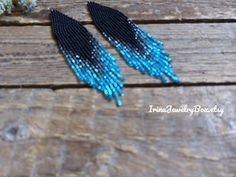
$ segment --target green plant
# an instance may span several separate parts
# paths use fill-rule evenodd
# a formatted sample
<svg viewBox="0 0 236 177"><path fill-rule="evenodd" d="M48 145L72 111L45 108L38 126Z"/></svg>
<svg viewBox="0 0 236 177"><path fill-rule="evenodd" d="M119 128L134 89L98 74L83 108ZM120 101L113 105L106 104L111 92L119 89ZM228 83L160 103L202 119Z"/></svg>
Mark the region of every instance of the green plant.
<svg viewBox="0 0 236 177"><path fill-rule="evenodd" d="M12 7L13 7L12 0L0 0L0 15L6 12L7 13L11 13Z"/></svg>
<svg viewBox="0 0 236 177"><path fill-rule="evenodd" d="M14 7L18 7L22 9L27 13L31 12L33 8L37 5L37 0L0 0L0 15L6 13L10 14L12 10Z"/></svg>

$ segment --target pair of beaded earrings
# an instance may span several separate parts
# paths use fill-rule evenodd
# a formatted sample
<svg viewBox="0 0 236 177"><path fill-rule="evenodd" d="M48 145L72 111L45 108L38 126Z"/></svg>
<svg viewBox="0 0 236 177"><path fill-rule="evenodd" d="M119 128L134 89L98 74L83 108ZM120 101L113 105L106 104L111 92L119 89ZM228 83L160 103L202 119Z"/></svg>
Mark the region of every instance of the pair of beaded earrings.
<svg viewBox="0 0 236 177"><path fill-rule="evenodd" d="M91 87L96 89L102 92L109 102L114 99L118 107L122 105L120 97L123 96L124 84L123 86L124 79L118 66L116 61L110 53L108 53L98 40L94 38L92 34L79 22L51 8L50 16L52 21L52 30L60 48L77 79L86 83ZM127 64L143 73L159 79L164 83L168 82L167 76L176 83L180 82L178 78L171 69L171 59L164 49L162 43L154 38L149 34L145 32L127 17L117 10L104 6L98 4L94 2L88 2L87 6L95 25L98 29L118 51L124 59Z"/></svg>

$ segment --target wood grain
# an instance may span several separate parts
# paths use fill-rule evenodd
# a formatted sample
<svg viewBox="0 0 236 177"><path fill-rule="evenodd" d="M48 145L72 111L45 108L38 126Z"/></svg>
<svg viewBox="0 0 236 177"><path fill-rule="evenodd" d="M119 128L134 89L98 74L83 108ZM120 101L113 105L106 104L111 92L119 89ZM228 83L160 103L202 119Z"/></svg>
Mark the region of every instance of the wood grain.
<svg viewBox="0 0 236 177"><path fill-rule="evenodd" d="M181 79L183 83L223 83L227 82L232 83L236 82L236 64L235 60L236 50L236 24L152 24L148 25L141 25L144 29L165 42L167 50L172 56L173 60L174 70ZM64 58L59 52L55 42L52 38L50 27L42 26L29 26L25 27L0 27L0 33L5 35L0 36L0 86L15 85L50 85L73 84L78 84L78 82L67 65ZM142 75L137 71L127 66L117 53L102 37L92 25L85 26L92 32L117 59L119 64L126 79L126 84L130 84L159 83L159 81L150 77Z"/></svg>
<svg viewBox="0 0 236 177"><path fill-rule="evenodd" d="M0 118L0 175L13 177L28 176L96 176L100 177L107 176L123 177L128 176L148 177L157 176L168 176L197 177L201 176L214 177L235 177L236 149L236 121L235 117L236 109L232 105L236 105L236 86L212 87L147 88L143 89L132 88L125 90L125 95L123 99L124 107L117 109L114 104L108 102L99 94L89 89L65 89L54 91L47 89L0 89ZM165 107L172 104L176 109L185 104L190 108L196 105L212 108L216 105L225 111L222 117L217 113L195 113L192 117L187 113L149 113L149 105Z"/></svg>
<svg viewBox="0 0 236 177"><path fill-rule="evenodd" d="M236 98L236 23L236 4L236 0L134 0L97 0L96 2L118 9L139 24L148 32L165 42L167 50L172 56L175 73L182 79L183 85L177 86L162 87L159 81L143 75L127 66L118 54L95 29L86 8L86 1L78 0L38 0L38 6L30 15L20 16L15 11L12 15L0 17L0 177L134 177L236 177ZM125 95L122 99L124 107L119 108L104 99L102 95L94 90L87 88L75 78L58 49L56 43L53 39L51 33L48 7L56 8L66 14L84 23L86 28L94 34L117 60L129 87L125 89ZM194 113L191 117L189 113L163 113L157 112L149 113L150 105L166 108L169 104L176 108L187 106L192 109L195 105L212 108L217 105L225 113ZM47 87L57 88L56 91ZM26 89L16 89L22 86Z"/></svg>
<svg viewBox="0 0 236 177"><path fill-rule="evenodd" d="M168 0L164 1L158 0L135 0L131 1L123 0L116 1L108 0L97 0L96 2L115 8L121 11L125 14L132 19L137 21L141 21L172 20L215 20L225 20L223 19L232 20L236 20L236 4L235 0L201 0L203 1L195 0ZM49 13L48 8L56 8L61 11L81 21L86 22L91 22L91 19L88 13L86 6L87 1L77 0L39 0L38 7L34 10L32 14L23 17L14 15L10 16L0 17L0 24L42 24L49 23Z"/></svg>

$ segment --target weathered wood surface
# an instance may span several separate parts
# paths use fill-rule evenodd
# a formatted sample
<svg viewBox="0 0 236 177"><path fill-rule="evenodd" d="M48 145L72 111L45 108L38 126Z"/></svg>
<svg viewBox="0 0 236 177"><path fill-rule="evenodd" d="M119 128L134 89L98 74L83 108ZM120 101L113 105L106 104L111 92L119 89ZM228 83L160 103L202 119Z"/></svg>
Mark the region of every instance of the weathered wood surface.
<svg viewBox="0 0 236 177"><path fill-rule="evenodd" d="M236 83L236 64L235 60L236 52L236 24L151 24L149 25L141 25L144 29L152 34L156 37L165 41L167 50L172 55L173 61L174 69L184 83L223 83L227 82L232 83ZM25 27L0 27L0 42L0 85L47 85L78 84L78 82L67 65L64 58L59 52L55 42L52 38L50 27L42 26L29 26ZM85 26L94 34L117 59L126 79L126 84L130 84L159 83L159 81L143 75L133 69L128 67L118 54L102 37L91 25Z"/></svg>
<svg viewBox="0 0 236 177"><path fill-rule="evenodd" d="M175 87L159 87L159 81L143 75L127 66L117 53L102 37L92 25L85 25L105 46L117 59L126 79L126 84L133 86L126 89L122 108L118 108L112 103L107 102L100 94L93 90L86 88L82 88L83 84L77 81L59 51L51 35L48 7L56 8L70 16L87 24L91 22L86 6L86 1L76 0L39 0L38 6L30 16L0 16L0 73L0 177L132 177L236 177L236 85L236 24L231 22L236 21L236 0L159 0L105 1L97 0L102 4L117 8L141 25L144 29L165 42L167 50L172 56L176 72L183 82L183 86ZM225 111L222 117L217 113L197 113L192 116L186 113L149 113L149 105L162 106L172 105L178 109L181 105L211 107L217 105ZM57 86L65 89L51 90L47 86ZM28 89L14 89L21 86L29 86ZM218 82L221 86L210 86ZM154 88L146 88L149 84ZM181 20L185 23L177 24ZM136 88L137 84L143 88ZM72 89L75 85L79 89Z"/></svg>
<svg viewBox="0 0 236 177"><path fill-rule="evenodd" d="M136 176L141 177L168 177L197 177L201 176L210 177L236 177L236 118L235 120L236 110L232 105L236 105L236 86L219 87L190 87L168 88L133 88L126 89L123 101L125 106L118 109L112 104L105 101L101 95L89 89L65 89L54 91L47 89L0 89L0 176L19 177L30 177L59 176L72 177L76 176L85 177L107 177L111 176L120 177ZM177 108L181 105L186 104L190 107L196 105L211 107L217 105L225 111L222 117L216 113L198 113L191 116L185 113L148 113L150 104L164 107L170 104Z"/></svg>
<svg viewBox="0 0 236 177"><path fill-rule="evenodd" d="M225 19L230 20L236 20L236 0L200 0L164 0L166 1L158 0L153 1L147 0L122 0L118 1L106 0L97 0L96 2L118 9L127 15L132 19L143 22L145 20L149 21L164 20L219 20L223 20ZM42 24L49 23L49 13L48 8L56 8L69 15L81 21L87 22L91 22L91 19L88 13L86 5L87 1L77 0L39 0L38 6L32 14L24 17L20 16L16 16L0 17L0 24Z"/></svg>

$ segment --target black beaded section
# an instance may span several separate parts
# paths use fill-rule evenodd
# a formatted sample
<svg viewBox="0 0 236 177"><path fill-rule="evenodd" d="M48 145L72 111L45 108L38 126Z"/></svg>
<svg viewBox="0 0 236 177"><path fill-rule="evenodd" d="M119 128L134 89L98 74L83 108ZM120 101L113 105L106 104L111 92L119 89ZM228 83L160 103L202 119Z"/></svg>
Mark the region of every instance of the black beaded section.
<svg viewBox="0 0 236 177"><path fill-rule="evenodd" d="M98 61L97 62L96 57L93 56L93 51L94 47L93 42L94 44L95 40L91 33L89 33L87 29L83 27L83 25L77 21L69 17L54 9L51 9L50 15L52 23L52 31L59 45L63 52L68 53L71 57L76 58L78 58L78 56L82 59L86 61L90 67L91 67L95 66Z"/></svg>
<svg viewBox="0 0 236 177"><path fill-rule="evenodd" d="M137 39L138 37L131 23L129 23L129 19L124 14L117 10L98 4L94 2L88 2L87 6L93 20L93 21L98 29L100 31L106 35L107 36L111 37L115 40L133 47L135 49L139 50L139 52L141 52L145 49L143 47Z"/></svg>

